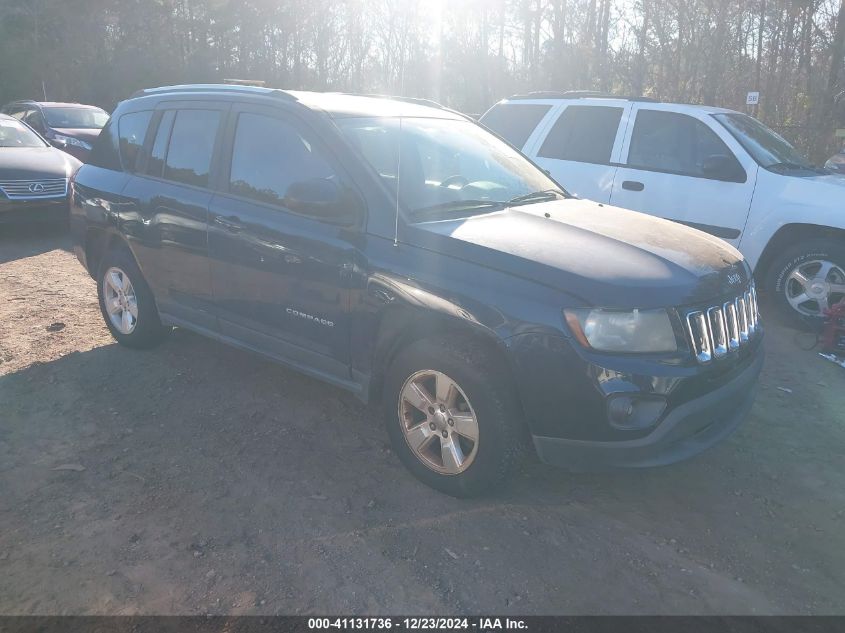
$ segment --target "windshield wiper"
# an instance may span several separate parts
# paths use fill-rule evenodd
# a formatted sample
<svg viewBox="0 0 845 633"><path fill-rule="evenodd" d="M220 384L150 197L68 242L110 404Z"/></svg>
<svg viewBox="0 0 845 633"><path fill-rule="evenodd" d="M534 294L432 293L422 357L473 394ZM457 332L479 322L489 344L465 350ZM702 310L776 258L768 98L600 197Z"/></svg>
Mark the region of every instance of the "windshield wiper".
<svg viewBox="0 0 845 633"><path fill-rule="evenodd" d="M536 202L546 201L564 195L560 190L554 189L545 190L527 193L510 199L507 204L511 206L516 206L522 204L530 204Z"/></svg>
<svg viewBox="0 0 845 633"><path fill-rule="evenodd" d="M767 169L778 172L790 170L795 170L806 171L817 174L821 174L823 175L830 172L823 167L821 167L807 163L780 162L767 166Z"/></svg>
<svg viewBox="0 0 845 633"><path fill-rule="evenodd" d="M792 162L778 162L767 166L768 169L786 169L813 170L817 168L809 164L804 164Z"/></svg>
<svg viewBox="0 0 845 633"><path fill-rule="evenodd" d="M465 213L468 211L480 211L500 208L504 207L506 203L498 201L475 199L469 200L457 200L417 209L411 211L411 215L415 217L422 216L432 216L447 215L453 213Z"/></svg>
<svg viewBox="0 0 845 633"><path fill-rule="evenodd" d="M414 210L410 213L413 217L426 216L439 216L453 214L465 214L469 211L485 211L503 208L507 206L516 206L550 200L564 195L560 190L554 189L541 190L517 196L507 201L484 200L480 199L456 200Z"/></svg>

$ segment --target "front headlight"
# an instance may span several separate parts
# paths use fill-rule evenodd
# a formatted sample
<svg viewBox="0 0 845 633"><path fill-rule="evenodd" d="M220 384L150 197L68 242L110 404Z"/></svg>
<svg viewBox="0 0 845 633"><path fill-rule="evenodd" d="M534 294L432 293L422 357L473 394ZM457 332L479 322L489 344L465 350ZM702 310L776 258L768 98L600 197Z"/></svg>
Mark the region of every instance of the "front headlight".
<svg viewBox="0 0 845 633"><path fill-rule="evenodd" d="M600 351L632 353L651 353L672 352L677 350L677 342L669 316L666 309L621 311L584 308L564 310L567 323L580 343L587 347Z"/></svg>
<svg viewBox="0 0 845 633"><path fill-rule="evenodd" d="M53 140L69 145L75 146L89 151L92 149L92 145L82 140L76 138L58 134L53 135Z"/></svg>

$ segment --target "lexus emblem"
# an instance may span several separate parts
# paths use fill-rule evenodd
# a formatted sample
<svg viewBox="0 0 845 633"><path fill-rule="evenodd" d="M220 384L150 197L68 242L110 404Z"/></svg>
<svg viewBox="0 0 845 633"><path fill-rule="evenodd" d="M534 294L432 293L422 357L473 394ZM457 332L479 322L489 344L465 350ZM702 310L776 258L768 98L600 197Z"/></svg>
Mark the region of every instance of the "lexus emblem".
<svg viewBox="0 0 845 633"><path fill-rule="evenodd" d="M40 193L44 192L45 188L43 184L41 183L33 183L28 186L28 190L32 193Z"/></svg>

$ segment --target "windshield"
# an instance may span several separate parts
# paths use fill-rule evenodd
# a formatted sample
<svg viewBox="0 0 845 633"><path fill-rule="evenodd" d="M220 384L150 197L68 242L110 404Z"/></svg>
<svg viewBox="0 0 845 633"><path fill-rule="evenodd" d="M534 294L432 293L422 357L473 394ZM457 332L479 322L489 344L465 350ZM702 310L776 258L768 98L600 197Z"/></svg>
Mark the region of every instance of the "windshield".
<svg viewBox="0 0 845 633"><path fill-rule="evenodd" d="M25 125L15 120L4 119L0 119L0 147L44 147L48 145L35 133Z"/></svg>
<svg viewBox="0 0 845 633"><path fill-rule="evenodd" d="M812 169L813 165L804 157L784 138L752 117L737 113L726 113L713 115L736 139L762 167L769 168L782 166L801 169Z"/></svg>
<svg viewBox="0 0 845 633"><path fill-rule="evenodd" d="M399 164L399 201L413 216L426 212L454 212L462 214L500 208L509 203L526 204L567 195L555 182L510 146L471 122L460 120L401 118L401 154L400 149L400 118L350 118L337 121L340 127L392 191L396 191L397 169Z"/></svg>
<svg viewBox="0 0 845 633"><path fill-rule="evenodd" d="M43 109L48 125L54 128L76 128L101 129L107 121L109 115L104 111L98 108L88 107L45 107Z"/></svg>

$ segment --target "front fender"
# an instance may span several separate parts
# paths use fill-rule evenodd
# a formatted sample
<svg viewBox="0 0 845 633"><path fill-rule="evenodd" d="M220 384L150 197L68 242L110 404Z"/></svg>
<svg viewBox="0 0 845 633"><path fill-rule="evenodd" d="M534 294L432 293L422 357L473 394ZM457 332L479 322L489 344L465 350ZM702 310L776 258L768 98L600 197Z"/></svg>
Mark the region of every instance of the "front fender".
<svg viewBox="0 0 845 633"><path fill-rule="evenodd" d="M353 285L351 296L350 353L354 378L377 383L396 351L402 346L420 338L457 331L493 345L501 354L508 355L507 340L518 333L536 331L565 335L562 310L572 300L564 293L524 279L513 278L497 270L404 244L397 246L371 239L365 251L370 259L356 267L363 273Z"/></svg>
<svg viewBox="0 0 845 633"><path fill-rule="evenodd" d="M818 227L819 232L830 228L845 230L845 206L842 202L845 197L845 178L833 175L812 177L803 177L780 175L761 169L747 225L738 248L754 270L757 266L768 244L779 231L790 225L801 225L805 227Z"/></svg>

